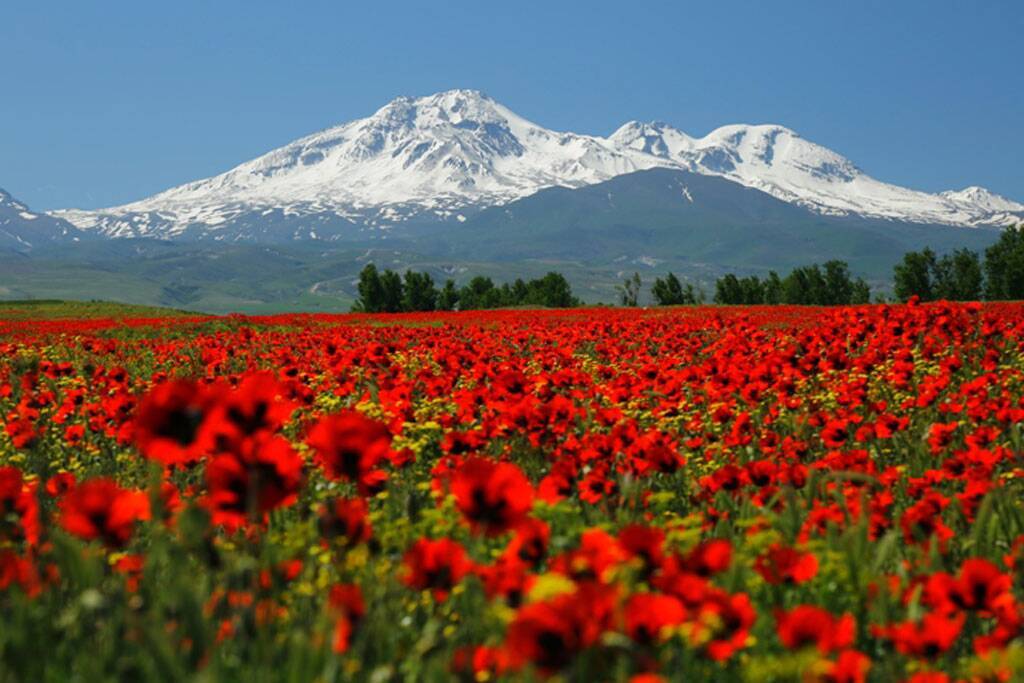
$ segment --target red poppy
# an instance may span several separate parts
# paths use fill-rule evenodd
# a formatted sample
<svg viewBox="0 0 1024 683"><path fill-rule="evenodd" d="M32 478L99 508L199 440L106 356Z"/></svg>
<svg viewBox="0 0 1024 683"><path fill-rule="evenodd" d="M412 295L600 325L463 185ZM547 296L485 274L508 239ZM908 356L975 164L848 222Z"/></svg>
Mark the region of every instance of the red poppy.
<svg viewBox="0 0 1024 683"><path fill-rule="evenodd" d="M638 593L631 596L627 602L624 610L625 632L634 641L641 644L651 644L663 640L666 630L681 624L686 616L686 611L680 601L674 597L655 593Z"/></svg>
<svg viewBox="0 0 1024 683"><path fill-rule="evenodd" d="M506 644L512 664L518 667L533 663L543 673L554 673L570 665L579 653L595 644L610 624L613 609L612 594L608 591L589 583L571 593L563 594L548 600L527 605L518 611L507 631Z"/></svg>
<svg viewBox="0 0 1024 683"><path fill-rule="evenodd" d="M108 548L119 550L127 546L137 522L150 519L149 499L145 492L121 488L111 479L99 478L83 482L65 495L60 501L61 525L67 532L86 540L100 539Z"/></svg>
<svg viewBox="0 0 1024 683"><path fill-rule="evenodd" d="M798 584L808 581L816 575L819 563L813 553L799 551L793 548L773 543L766 552L755 560L754 569L770 584Z"/></svg>
<svg viewBox="0 0 1024 683"><path fill-rule="evenodd" d="M501 534L513 529L525 520L532 506L534 494L532 486L519 468L510 463L494 461L482 458L473 458L461 463L451 480L451 490L457 506L472 528L492 536Z"/></svg>
<svg viewBox="0 0 1024 683"><path fill-rule="evenodd" d="M218 397L213 411L203 428L210 433L218 450L229 450L241 440L268 435L277 432L290 416L296 406L285 396L286 390L271 372L256 372L245 377L236 388Z"/></svg>
<svg viewBox="0 0 1024 683"><path fill-rule="evenodd" d="M208 452L213 444L211 435L202 429L214 404L214 394L208 387L192 381L176 380L157 385L145 396L135 414L133 425L133 432L135 443L144 456L168 466L183 465L195 462Z"/></svg>
<svg viewBox="0 0 1024 683"><path fill-rule="evenodd" d="M372 536L372 529L368 516L368 504L364 498L338 498L321 505L319 516L319 527L322 537L329 540L341 537L349 544L355 544L369 541Z"/></svg>
<svg viewBox="0 0 1024 683"><path fill-rule="evenodd" d="M724 571L730 566L732 554L732 545L727 539L712 539L701 543L687 554L683 560L683 566L689 571L701 577L709 577Z"/></svg>
<svg viewBox="0 0 1024 683"><path fill-rule="evenodd" d="M787 612L777 613L777 630L780 641L789 649L799 649L805 646L814 645L824 654L850 647L853 643L855 624L852 615L847 614L837 618L827 611L812 605L800 605Z"/></svg>
<svg viewBox="0 0 1024 683"><path fill-rule="evenodd" d="M750 631L756 619L756 613L748 595L741 593L731 595L719 590L711 590L706 592L704 599L697 609L696 619L690 632L689 637L694 644L702 647L702 651L712 660L723 661L729 658L736 652L746 646Z"/></svg>
<svg viewBox="0 0 1024 683"><path fill-rule="evenodd" d="M1011 575L1001 572L995 564L985 558L969 558L963 562L950 594L952 601L961 609L992 611L1000 597L1010 592L1012 585Z"/></svg>
<svg viewBox="0 0 1024 683"><path fill-rule="evenodd" d="M871 659L863 653L855 650L845 650L838 655L835 661L827 664L822 679L822 683L864 683L871 666Z"/></svg>
<svg viewBox="0 0 1024 683"><path fill-rule="evenodd" d="M637 524L625 526L619 533L618 538L620 545L626 553L641 559L643 575L649 576L660 566L664 558L663 548L665 536L665 531L657 528Z"/></svg>
<svg viewBox="0 0 1024 683"><path fill-rule="evenodd" d="M362 494L366 495L380 489L387 475L377 468L387 459L390 452L391 435L386 425L370 419L355 411L344 411L322 418L310 431L307 442L315 450L317 462L330 479L346 479L357 484Z"/></svg>
<svg viewBox="0 0 1024 683"><path fill-rule="evenodd" d="M506 549L505 556L514 557L521 562L534 567L540 564L547 553L550 536L550 529L544 521L533 518L527 518L517 526L513 537Z"/></svg>
<svg viewBox="0 0 1024 683"><path fill-rule="evenodd" d="M608 580L610 571L613 567L627 559L627 555L616 539L602 529L594 528L583 532L578 547L560 555L553 559L551 565L552 570L566 575L579 582L593 581L604 582Z"/></svg>
<svg viewBox="0 0 1024 683"><path fill-rule="evenodd" d="M207 502L214 523L233 531L251 521L261 521L266 513L276 508L293 504L297 497L302 479L302 459L282 437L268 437L256 440L248 440L238 445L237 451L218 454L206 466Z"/></svg>
<svg viewBox="0 0 1024 683"><path fill-rule="evenodd" d="M482 680L491 680L502 676L509 667L509 659L507 651L501 648L482 646L471 646L457 649L452 656L451 671L462 681L475 683Z"/></svg>
<svg viewBox="0 0 1024 683"><path fill-rule="evenodd" d="M365 615L366 609L364 599L360 587L355 584L337 584L331 588L328 599L329 605L337 614L332 645L332 649L339 654L346 652L349 648L354 630Z"/></svg>
<svg viewBox="0 0 1024 683"><path fill-rule="evenodd" d="M450 539L444 538L436 540L420 539L411 546L404 556L406 572L404 580L407 585L416 590L431 590L436 600L441 601L445 600L452 588L460 582L473 568L473 564L462 545Z"/></svg>
<svg viewBox="0 0 1024 683"><path fill-rule="evenodd" d="M934 659L949 650L959 637L966 616L962 613L952 616L933 612L925 615L920 622L908 621L885 627L875 627L871 630L876 636L891 640L899 652L906 655L928 659Z"/></svg>
<svg viewBox="0 0 1024 683"><path fill-rule="evenodd" d="M45 490L48 495L55 498L61 497L75 486L76 480L74 474L67 472L60 472L52 476L46 481Z"/></svg>
<svg viewBox="0 0 1024 683"><path fill-rule="evenodd" d="M16 542L24 541L33 546L38 542L40 533L39 512L35 485L25 482L21 471L15 467L0 467L0 542Z"/></svg>
<svg viewBox="0 0 1024 683"><path fill-rule="evenodd" d="M519 606L528 591L535 581L536 577L529 572L528 566L514 557L503 555L493 565L477 567L476 571L484 586L485 592L490 599L501 597L511 606L515 607Z"/></svg>

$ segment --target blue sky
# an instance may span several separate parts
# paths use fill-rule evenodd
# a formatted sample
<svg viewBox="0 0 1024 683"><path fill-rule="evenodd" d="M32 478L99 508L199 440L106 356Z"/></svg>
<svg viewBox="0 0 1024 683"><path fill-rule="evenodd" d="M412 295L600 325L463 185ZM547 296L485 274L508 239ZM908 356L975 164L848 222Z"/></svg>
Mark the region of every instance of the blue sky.
<svg viewBox="0 0 1024 683"><path fill-rule="evenodd" d="M550 128L606 135L628 119L664 120L696 136L728 123L779 123L843 154L879 179L931 191L977 184L1024 201L1024 1L672 2L339 2L49 2L7 2L0 21L0 185L36 208L103 207L140 198L180 183L215 174L302 135L371 113L397 95L421 95L456 87L479 88L522 115Z"/></svg>

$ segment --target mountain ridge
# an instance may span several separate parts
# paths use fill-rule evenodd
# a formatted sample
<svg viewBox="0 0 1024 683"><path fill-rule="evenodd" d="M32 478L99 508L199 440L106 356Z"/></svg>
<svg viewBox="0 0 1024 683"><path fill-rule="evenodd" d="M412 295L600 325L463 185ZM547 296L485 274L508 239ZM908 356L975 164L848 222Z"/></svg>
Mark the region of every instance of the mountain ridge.
<svg viewBox="0 0 1024 683"><path fill-rule="evenodd" d="M607 137L552 131L530 121L476 90L452 90L420 98L398 97L368 116L308 135L210 178L190 182L136 202L100 210L62 210L51 213L83 230L111 237L147 237L233 241L344 240L432 222L461 222L480 210L518 200L547 187L582 187L650 168L673 168L724 178L825 215L849 215L926 224L1006 227L1024 219L1024 205L975 186L933 194L898 187L872 178L845 157L805 139L784 126L734 124L718 128L702 138L694 138L666 123L628 122Z"/></svg>

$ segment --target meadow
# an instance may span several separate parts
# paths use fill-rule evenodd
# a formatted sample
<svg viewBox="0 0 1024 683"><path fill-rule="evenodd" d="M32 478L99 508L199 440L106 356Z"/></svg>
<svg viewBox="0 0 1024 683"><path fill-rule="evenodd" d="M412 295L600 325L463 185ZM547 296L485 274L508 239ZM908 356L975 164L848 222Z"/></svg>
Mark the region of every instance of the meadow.
<svg viewBox="0 0 1024 683"><path fill-rule="evenodd" d="M0 304L0 680L395 681L465 680L664 681L1011 681L1024 672L1024 467L1024 304L912 303L826 308L785 306L491 311L386 315L211 316L104 305Z"/></svg>

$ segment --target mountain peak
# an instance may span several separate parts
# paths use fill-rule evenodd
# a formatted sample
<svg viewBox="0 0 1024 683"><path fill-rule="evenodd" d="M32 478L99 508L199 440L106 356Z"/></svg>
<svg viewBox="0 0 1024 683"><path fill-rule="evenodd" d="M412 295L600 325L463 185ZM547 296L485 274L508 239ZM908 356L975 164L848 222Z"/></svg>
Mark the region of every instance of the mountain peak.
<svg viewBox="0 0 1024 683"><path fill-rule="evenodd" d="M993 212L1008 212L1013 213L1024 212L1024 205L992 192L985 188L974 185L958 191L942 191L941 196L957 203L982 206Z"/></svg>
<svg viewBox="0 0 1024 683"><path fill-rule="evenodd" d="M25 205L0 187L0 248L8 248L21 252L31 251L34 246L51 243L77 241L82 234L67 221L42 213L33 212Z"/></svg>
<svg viewBox="0 0 1024 683"><path fill-rule="evenodd" d="M304 137L212 178L196 181L128 205L104 210L55 212L83 228L94 228L107 235L177 237L196 234L217 239L251 239L264 232L274 216L303 226L293 238L313 232L305 216L337 226L338 231L382 230L411 219L448 220L482 208L504 204L551 186L579 187L647 168L662 167L721 177L824 214L852 214L949 225L1007 225L1017 221L1007 213L1024 213L1022 205L965 190L952 196L923 193L883 183L866 175L846 158L777 124L723 126L697 139L662 121L630 121L606 138L551 130L524 119L477 89L453 89L425 96L396 98L371 115Z"/></svg>

